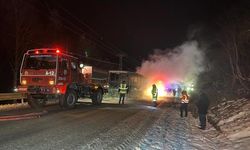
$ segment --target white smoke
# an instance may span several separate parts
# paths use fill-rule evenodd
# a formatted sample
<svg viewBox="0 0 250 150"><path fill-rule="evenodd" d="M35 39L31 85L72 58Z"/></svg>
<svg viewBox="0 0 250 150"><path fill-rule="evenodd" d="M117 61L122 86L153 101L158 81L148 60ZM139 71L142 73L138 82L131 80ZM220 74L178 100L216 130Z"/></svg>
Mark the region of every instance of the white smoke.
<svg viewBox="0 0 250 150"><path fill-rule="evenodd" d="M176 82L193 82L195 85L195 82L198 76L204 69L203 70L203 65L204 55L201 49L200 49L197 41L188 41L177 47L173 49L159 50L154 50L154 54L150 55L148 59L142 62L141 66L137 68L137 73L141 74L144 76L151 82L157 79L158 78L166 83L167 82L171 83Z"/></svg>

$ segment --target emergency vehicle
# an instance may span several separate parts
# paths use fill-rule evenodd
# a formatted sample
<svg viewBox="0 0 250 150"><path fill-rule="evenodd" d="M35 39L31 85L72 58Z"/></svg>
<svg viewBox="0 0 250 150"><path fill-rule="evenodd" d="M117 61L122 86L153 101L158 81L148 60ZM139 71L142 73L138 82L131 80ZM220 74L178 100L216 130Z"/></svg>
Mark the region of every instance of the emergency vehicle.
<svg viewBox="0 0 250 150"><path fill-rule="evenodd" d="M102 103L103 95L103 89L100 85L92 83L90 77L91 72L84 73L86 69L79 58L73 55L66 52L63 52L58 49L46 48L36 49L29 50L24 54L20 70L20 84L21 84L18 88L18 92L23 92L27 93L27 101L31 107L39 107L44 106L47 100L54 99L58 99L60 106L67 108L74 108L79 98L91 98L94 105L98 105Z"/></svg>

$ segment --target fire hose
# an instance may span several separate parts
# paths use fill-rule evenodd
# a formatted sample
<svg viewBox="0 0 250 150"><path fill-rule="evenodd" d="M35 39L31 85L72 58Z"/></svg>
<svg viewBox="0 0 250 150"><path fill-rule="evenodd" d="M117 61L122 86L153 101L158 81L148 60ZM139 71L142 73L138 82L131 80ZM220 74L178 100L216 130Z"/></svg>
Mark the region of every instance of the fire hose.
<svg viewBox="0 0 250 150"><path fill-rule="evenodd" d="M45 111L43 111L41 112L30 113L19 115L4 116L0 116L0 121L10 121L19 120L23 120L32 119L39 118L43 115L47 114L49 112Z"/></svg>

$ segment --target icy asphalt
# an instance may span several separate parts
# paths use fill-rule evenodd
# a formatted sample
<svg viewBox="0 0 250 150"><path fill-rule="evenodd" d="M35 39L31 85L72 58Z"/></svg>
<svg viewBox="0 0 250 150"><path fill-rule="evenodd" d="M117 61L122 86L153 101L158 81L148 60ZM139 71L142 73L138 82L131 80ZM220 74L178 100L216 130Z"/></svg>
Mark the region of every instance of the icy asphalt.
<svg viewBox="0 0 250 150"><path fill-rule="evenodd" d="M94 106L87 104L80 104L76 109L70 110L57 110L57 107L50 110L48 110L49 114L41 117L42 118L28 120L0 122L0 149L7 150L11 150L15 149L22 150L65 150L98 149L127 149L158 150L200 150L223 149L210 134L210 132L217 133L210 125L207 131L203 131L197 128L197 120L193 118L191 114L186 117L181 118L179 115L178 108L170 107L164 101L156 108L151 106L151 103L142 101L128 100L126 105L118 105L116 100L106 100L102 106Z"/></svg>

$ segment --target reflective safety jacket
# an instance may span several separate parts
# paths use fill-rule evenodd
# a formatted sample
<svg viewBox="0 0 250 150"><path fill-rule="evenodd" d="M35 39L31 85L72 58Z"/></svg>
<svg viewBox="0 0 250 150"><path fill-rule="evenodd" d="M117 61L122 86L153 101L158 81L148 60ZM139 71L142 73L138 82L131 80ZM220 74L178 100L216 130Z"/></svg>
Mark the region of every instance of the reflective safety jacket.
<svg viewBox="0 0 250 150"><path fill-rule="evenodd" d="M153 101L156 101L158 96L158 89L157 88L153 88L151 92L152 92L152 95Z"/></svg>
<svg viewBox="0 0 250 150"><path fill-rule="evenodd" d="M120 94L126 94L128 89L127 85L125 84L120 84L119 91Z"/></svg>
<svg viewBox="0 0 250 150"><path fill-rule="evenodd" d="M188 95L182 95L181 98L181 103L189 103L189 99Z"/></svg>

